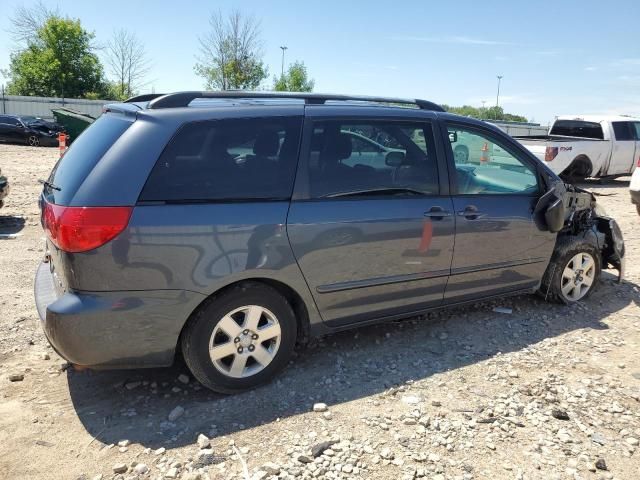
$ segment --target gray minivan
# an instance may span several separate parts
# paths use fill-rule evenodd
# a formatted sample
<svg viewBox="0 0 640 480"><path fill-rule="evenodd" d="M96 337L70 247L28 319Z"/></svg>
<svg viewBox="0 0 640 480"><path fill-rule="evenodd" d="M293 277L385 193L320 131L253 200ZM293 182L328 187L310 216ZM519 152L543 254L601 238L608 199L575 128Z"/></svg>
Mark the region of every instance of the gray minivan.
<svg viewBox="0 0 640 480"><path fill-rule="evenodd" d="M35 297L45 334L54 348L71 363L98 368L117 368L170 365L180 351L194 376L208 388L225 393L241 391L268 380L287 363L296 344L313 336L380 321L414 315L440 307L529 292L565 302L579 301L592 291L603 267L612 266L623 271L624 243L616 222L602 213L591 194L565 184L529 152L493 125L447 113L429 101L332 95L255 92L183 92L164 95L148 95L105 107L103 115L76 140L52 171L40 199L48 250L35 278ZM495 145L509 162L457 162L453 149L466 141L468 149Z"/></svg>

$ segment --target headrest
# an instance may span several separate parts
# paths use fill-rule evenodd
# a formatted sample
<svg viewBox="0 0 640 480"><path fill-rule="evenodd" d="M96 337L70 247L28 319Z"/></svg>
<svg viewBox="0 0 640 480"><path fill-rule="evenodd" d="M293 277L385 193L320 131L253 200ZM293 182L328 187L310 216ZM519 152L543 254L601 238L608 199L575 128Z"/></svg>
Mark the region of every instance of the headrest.
<svg viewBox="0 0 640 480"><path fill-rule="evenodd" d="M347 134L341 133L336 137L335 141L331 142L325 146L324 157L331 160L336 161L342 160L350 157L352 152L352 146L351 137Z"/></svg>
<svg viewBox="0 0 640 480"><path fill-rule="evenodd" d="M274 131L261 131L254 142L253 153L257 156L269 157L277 155L280 146L279 135Z"/></svg>

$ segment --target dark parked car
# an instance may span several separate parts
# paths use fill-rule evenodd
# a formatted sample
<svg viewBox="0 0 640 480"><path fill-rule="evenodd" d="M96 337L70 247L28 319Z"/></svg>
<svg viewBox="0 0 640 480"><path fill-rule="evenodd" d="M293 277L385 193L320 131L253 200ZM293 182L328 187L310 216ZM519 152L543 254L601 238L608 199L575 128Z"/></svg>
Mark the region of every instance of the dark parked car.
<svg viewBox="0 0 640 480"><path fill-rule="evenodd" d="M58 146L58 133L64 129L58 124L34 117L24 116L0 115L0 142L26 144L32 146Z"/></svg>
<svg viewBox="0 0 640 480"><path fill-rule="evenodd" d="M288 363L295 344L313 336L380 321L416 315L432 309L508 295L539 292L547 298L569 303L584 299L596 285L602 268L612 266L623 272L624 243L616 222L602 213L591 194L565 184L527 150L493 125L444 112L438 105L422 100L253 92L184 92L144 97L105 107L105 113L76 140L52 171L41 195L42 222L47 234L47 252L36 276L35 297L45 334L56 350L73 364L103 368L170 365L179 350L196 379L215 391L231 393L265 382ZM464 141L498 146L510 162L457 163L453 148ZM374 157L353 146L364 137L379 146Z"/></svg>
<svg viewBox="0 0 640 480"><path fill-rule="evenodd" d="M8 194L9 192L9 183L7 177L2 175L0 169L0 207L1 209L4 205L4 200Z"/></svg>

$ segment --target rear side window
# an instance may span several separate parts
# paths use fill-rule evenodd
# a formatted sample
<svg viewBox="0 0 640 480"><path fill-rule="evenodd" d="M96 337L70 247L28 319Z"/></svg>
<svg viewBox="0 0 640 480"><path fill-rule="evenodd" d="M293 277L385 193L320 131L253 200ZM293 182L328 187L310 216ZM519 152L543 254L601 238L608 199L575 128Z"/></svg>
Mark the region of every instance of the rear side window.
<svg viewBox="0 0 640 480"><path fill-rule="evenodd" d="M57 190L45 186L45 193L48 201L61 205L68 205L82 183L107 151L128 128L132 124L131 120L119 115L105 114L100 117L77 138L55 166L48 180Z"/></svg>
<svg viewBox="0 0 640 480"><path fill-rule="evenodd" d="M635 140L635 130L634 126L632 122L612 122L612 126L614 131L615 139L619 141L626 141Z"/></svg>
<svg viewBox="0 0 640 480"><path fill-rule="evenodd" d="M312 198L336 197L355 195L379 198L402 195L439 195L439 188L437 164L431 125L426 122L370 121L346 121L324 121L315 123L308 161L310 192Z"/></svg>
<svg viewBox="0 0 640 480"><path fill-rule="evenodd" d="M557 120L553 125L550 135L565 136L579 137L583 138L600 139L604 138L602 127L599 123L576 120Z"/></svg>
<svg viewBox="0 0 640 480"><path fill-rule="evenodd" d="M237 119L196 122L183 125L165 149L152 170L140 197L140 201L176 201L180 202L217 201L281 200L290 198L295 174L302 121L302 117L276 117L272 118Z"/></svg>

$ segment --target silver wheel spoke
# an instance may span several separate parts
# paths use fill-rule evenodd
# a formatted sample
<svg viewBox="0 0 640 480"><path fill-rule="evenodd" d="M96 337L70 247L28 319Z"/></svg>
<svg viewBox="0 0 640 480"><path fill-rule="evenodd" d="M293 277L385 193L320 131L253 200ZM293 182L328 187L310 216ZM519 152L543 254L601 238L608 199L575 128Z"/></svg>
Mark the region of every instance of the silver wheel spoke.
<svg viewBox="0 0 640 480"><path fill-rule="evenodd" d="M567 266L564 270L563 273L563 278L566 279L572 280L574 278L575 274L575 273L572 269Z"/></svg>
<svg viewBox="0 0 640 480"><path fill-rule="evenodd" d="M264 367L268 365L273 359L273 355L265 348L261 345L257 345L255 350L251 354L257 362L261 364Z"/></svg>
<svg viewBox="0 0 640 480"><path fill-rule="evenodd" d="M593 282L593 278L590 276L584 275L583 277L582 284L588 287L592 285Z"/></svg>
<svg viewBox="0 0 640 480"><path fill-rule="evenodd" d="M215 347L210 348L210 358L215 361L215 360L219 360L228 356L236 353L237 348L233 342L230 341L223 344L214 346Z"/></svg>
<svg viewBox="0 0 640 480"><path fill-rule="evenodd" d="M218 327L233 340L236 337L241 333L242 329L235 321L231 316L227 315L219 322Z"/></svg>
<svg viewBox="0 0 640 480"><path fill-rule="evenodd" d="M235 377L242 377L246 364L248 357L244 355L237 354L234 358L229 371L230 374Z"/></svg>
<svg viewBox="0 0 640 480"><path fill-rule="evenodd" d="M263 342L272 339L281 335L281 329L279 324L271 324L257 331L260 341Z"/></svg>
<svg viewBox="0 0 640 480"><path fill-rule="evenodd" d="M574 286L573 282L569 282L563 286L562 289L563 294L568 297L571 297L571 293L575 288L575 284Z"/></svg>
<svg viewBox="0 0 640 480"><path fill-rule="evenodd" d="M263 308L256 306L250 306L246 314L244 323L243 327L250 330L254 331L258 331L258 325L261 317L263 313Z"/></svg>

